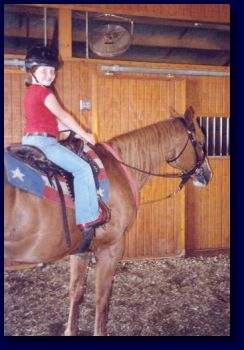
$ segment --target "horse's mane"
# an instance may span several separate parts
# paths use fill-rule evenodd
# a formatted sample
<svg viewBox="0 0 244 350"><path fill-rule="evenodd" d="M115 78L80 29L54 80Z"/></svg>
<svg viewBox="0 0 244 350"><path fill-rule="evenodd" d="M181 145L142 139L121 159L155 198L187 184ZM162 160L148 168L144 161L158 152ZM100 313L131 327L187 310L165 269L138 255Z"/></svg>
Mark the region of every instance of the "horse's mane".
<svg viewBox="0 0 244 350"><path fill-rule="evenodd" d="M183 123L179 122L180 118L172 118L138 129L134 130L118 136L114 137L108 141L111 145L121 156L124 161L135 166L148 171L151 171L162 166L162 161L165 161L170 155L174 149L175 135L176 137L177 130L182 130Z"/></svg>

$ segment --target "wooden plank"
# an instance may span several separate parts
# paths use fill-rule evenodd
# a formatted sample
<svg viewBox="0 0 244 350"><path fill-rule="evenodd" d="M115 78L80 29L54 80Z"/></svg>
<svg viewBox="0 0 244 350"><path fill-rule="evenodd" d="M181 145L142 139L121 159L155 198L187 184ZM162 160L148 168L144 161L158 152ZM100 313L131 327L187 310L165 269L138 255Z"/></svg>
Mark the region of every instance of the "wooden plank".
<svg viewBox="0 0 244 350"><path fill-rule="evenodd" d="M224 104L223 109L224 115L229 116L230 114L230 78L226 77L223 80L224 90L223 95L224 93Z"/></svg>
<svg viewBox="0 0 244 350"><path fill-rule="evenodd" d="M137 214L137 228L135 234L136 241L135 245L136 244L135 248L136 256L144 256L144 238L148 228L145 225L144 215L145 211L145 207L143 205L139 210Z"/></svg>
<svg viewBox="0 0 244 350"><path fill-rule="evenodd" d="M6 147L12 143L12 91L12 78L10 74L5 72L4 77L4 143Z"/></svg>
<svg viewBox="0 0 244 350"><path fill-rule="evenodd" d="M186 242L185 237L186 234L185 229L185 219L186 221L185 213L186 207L185 202L186 204L185 197L185 188L183 188L180 193L174 197L175 203L175 250L176 248L175 254L179 255L185 252L185 246ZM186 109L186 80L176 79L175 82L175 97L176 95L175 103L175 107L177 112L183 115ZM174 191L179 185L179 180L174 178Z"/></svg>
<svg viewBox="0 0 244 350"><path fill-rule="evenodd" d="M202 85L201 80L196 77L190 77L190 78L186 80L186 94L187 98L186 103L187 106L191 106L193 107L196 114L197 115L201 115L201 100L202 96L201 95L201 91ZM197 90L197 94L196 92Z"/></svg>
<svg viewBox="0 0 244 350"><path fill-rule="evenodd" d="M143 16L162 18L169 19L188 20L208 22L226 23L230 23L230 4L31 4L33 6L56 8L67 10L70 9L79 11L109 12L126 15ZM30 5L30 4L21 4L25 6Z"/></svg>
<svg viewBox="0 0 244 350"><path fill-rule="evenodd" d="M57 94L59 102L63 105L64 93L64 67L62 67L62 68L58 70L56 77L55 84L55 90Z"/></svg>
<svg viewBox="0 0 244 350"><path fill-rule="evenodd" d="M71 112L71 108L72 100L71 96L72 90L72 64L69 62L68 61L64 68L63 75L64 92L65 91L63 98L64 107L69 111L67 112Z"/></svg>
<svg viewBox="0 0 244 350"><path fill-rule="evenodd" d="M217 162L215 160L211 160L210 163L211 168L214 175L213 176L209 185L210 198L207 204L205 205L209 205L208 219L209 221L209 242L208 247L206 246L203 248L209 248L207 247L213 248L218 247L218 243L216 237L216 224L215 226L216 218L215 210L216 208L216 187L218 179L215 175L216 173Z"/></svg>
<svg viewBox="0 0 244 350"><path fill-rule="evenodd" d="M71 83L73 88L72 88L70 92L71 96L71 109L72 113L75 117L75 118L78 122L80 118L80 88L79 90L80 82L80 63L76 62L75 62L71 64Z"/></svg>
<svg viewBox="0 0 244 350"><path fill-rule="evenodd" d="M202 202L201 189L197 188L189 181L186 186L187 195L186 212L186 226L187 236L186 249L202 249L202 239L201 234L203 225L202 208Z"/></svg>
<svg viewBox="0 0 244 350"><path fill-rule="evenodd" d="M169 111L168 111L166 102L167 100L167 81L165 80L161 80L160 83L160 120L166 119L167 114L168 116Z"/></svg>
<svg viewBox="0 0 244 350"><path fill-rule="evenodd" d="M92 100L91 119L91 126L90 130L95 136L98 141L101 141L101 135L100 135L98 110L99 106L98 99L100 100L101 99L100 95L98 98L98 93L97 82L98 84L97 78L94 73L93 75L92 73L92 79L91 77L92 83ZM87 111L83 110L82 113L83 122L85 120L86 125L88 125L87 117L88 113ZM84 96L84 100L83 98L81 98L83 101L86 100ZM103 128L101 128L101 133L103 130Z"/></svg>
<svg viewBox="0 0 244 350"><path fill-rule="evenodd" d="M21 111L21 104L24 103L20 100L21 92L21 84L23 84L22 77L20 76L16 76L12 75L12 89L13 93L12 98L12 131L13 133L12 138L12 142L17 143L21 141L22 135L22 131L21 118L22 120Z"/></svg>
<svg viewBox="0 0 244 350"><path fill-rule="evenodd" d="M169 198L167 201L167 252L168 254L172 254L175 249L174 245L175 233L175 221L174 223L175 203L174 198ZM176 99L175 92L175 82L172 80L168 82L168 110L170 106L171 106L175 108L175 103ZM167 185L166 190L168 194L173 193L175 188L174 184L174 180L172 179L167 178L166 181ZM167 164L166 171L167 172L172 172L172 168L168 165Z"/></svg>
<svg viewBox="0 0 244 350"><path fill-rule="evenodd" d="M215 78L216 82L216 93L215 91L216 99L216 114L220 114L224 115L224 88L223 79L219 77L217 77Z"/></svg>
<svg viewBox="0 0 244 350"><path fill-rule="evenodd" d="M112 112L113 132L113 136L116 136L121 134L121 83L120 79L114 78L113 81L113 101Z"/></svg>
<svg viewBox="0 0 244 350"><path fill-rule="evenodd" d="M223 197L223 190L224 192L222 177L223 172L222 165L223 167L222 160L218 160L216 163L215 175L217 179L216 183L215 194L215 199L214 197L215 203L215 229L216 227L215 236L215 240L216 242L215 247L222 247L222 213L223 209L222 205Z"/></svg>
<svg viewBox="0 0 244 350"><path fill-rule="evenodd" d="M144 206L144 223L145 227L144 240L145 244L144 249L145 256L153 256L152 245L152 238L151 227L152 217L151 206L146 206L148 205Z"/></svg>
<svg viewBox="0 0 244 350"><path fill-rule="evenodd" d="M209 78L207 77L203 77L201 80L201 89L199 92L200 95L201 93L201 114L204 115L209 115Z"/></svg>
<svg viewBox="0 0 244 350"><path fill-rule="evenodd" d="M109 78L106 78L105 81L104 87L105 105L105 109L106 111L104 116L105 128L105 132L104 130L105 135L105 139L107 140L114 136L113 133L113 86L113 79Z"/></svg>
<svg viewBox="0 0 244 350"><path fill-rule="evenodd" d="M158 237L158 252L159 256L165 256L167 253L167 225L166 227L167 217L166 213L167 207L167 202L165 201L160 201L158 203L160 214L159 218L158 219L159 234ZM162 182L161 186L163 190L165 187L165 181L162 181Z"/></svg>
<svg viewBox="0 0 244 350"><path fill-rule="evenodd" d="M94 103L98 103L94 94L95 94L97 90L98 89L94 90L94 85L93 83L96 76L95 69L96 68L92 65L88 68L88 64L83 62L80 66L80 99L83 100L90 100L92 104L91 109L92 110L86 110L80 111L80 123L86 128L95 133L95 134L98 138L97 131L96 122L98 117L97 114L97 108L95 112L95 106L93 106L93 95L94 97Z"/></svg>
<svg viewBox="0 0 244 350"><path fill-rule="evenodd" d="M223 167L222 180L222 185L223 191L221 199L222 207L222 234L221 247L226 248L226 247L230 247L230 160L228 159L223 159L222 162Z"/></svg>
<svg viewBox="0 0 244 350"><path fill-rule="evenodd" d="M152 123L152 102L153 88L152 83L154 83L150 80L145 80L144 85L145 86L144 95L145 100L144 101L144 107L145 119L143 123L143 127ZM146 203L152 200L152 196L151 189L152 184L148 183L144 187L140 193L140 203Z"/></svg>
<svg viewBox="0 0 244 350"><path fill-rule="evenodd" d="M59 32L59 53L62 58L68 58L72 57L72 15L71 10L66 8L67 9L61 8L59 6L59 26L58 24Z"/></svg>
<svg viewBox="0 0 244 350"><path fill-rule="evenodd" d="M138 80L137 81L137 99L136 103L137 107L137 128L141 128L141 127L145 126L146 121L145 118L145 110L144 112L145 106L145 81L140 79Z"/></svg>
<svg viewBox="0 0 244 350"><path fill-rule="evenodd" d="M128 233L128 239L129 243L128 256L129 257L131 258L136 256L136 239L137 223L137 219L133 224L131 228Z"/></svg>
<svg viewBox="0 0 244 350"><path fill-rule="evenodd" d="M209 82L209 91L208 89L209 95L209 112L210 110L212 115L214 115L216 113L217 97L217 84L216 77L210 77L208 78Z"/></svg>
<svg viewBox="0 0 244 350"><path fill-rule="evenodd" d="M128 131L129 127L129 83L127 79L122 79L121 82L121 134L122 134Z"/></svg>
<svg viewBox="0 0 244 350"><path fill-rule="evenodd" d="M175 97L176 95L175 103L175 107L176 111L182 115L184 115L186 108L186 81L181 79L176 79L174 83L175 83Z"/></svg>
<svg viewBox="0 0 244 350"><path fill-rule="evenodd" d="M104 78L102 77L95 77L93 78L97 80L97 85L93 88L97 90L99 88L96 86L99 86L100 93L97 93L97 101L96 106L97 112L97 116L98 124L97 129L96 131L93 127L93 132L96 132L99 142L101 142L105 141L105 132L104 128L105 124L105 116L106 110L105 105L104 86ZM94 102L94 98L92 98L92 106L93 104L92 111L93 111L95 100ZM93 94L94 96L94 91Z"/></svg>
<svg viewBox="0 0 244 350"><path fill-rule="evenodd" d="M20 90L20 117L21 115L20 122L20 132L23 137L24 134L25 121L24 112L24 98L26 91L27 87L25 86L23 76L21 79L22 82ZM21 136L20 142L22 142L22 138Z"/></svg>

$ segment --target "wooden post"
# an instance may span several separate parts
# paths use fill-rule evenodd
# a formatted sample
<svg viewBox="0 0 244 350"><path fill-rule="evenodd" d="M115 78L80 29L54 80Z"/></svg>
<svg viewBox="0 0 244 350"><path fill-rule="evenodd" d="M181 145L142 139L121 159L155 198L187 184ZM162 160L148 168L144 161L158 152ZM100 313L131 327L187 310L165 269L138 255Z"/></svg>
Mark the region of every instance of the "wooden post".
<svg viewBox="0 0 244 350"><path fill-rule="evenodd" d="M59 8L59 53L62 58L63 59L72 57L72 13L71 9L65 9L61 8L60 10Z"/></svg>

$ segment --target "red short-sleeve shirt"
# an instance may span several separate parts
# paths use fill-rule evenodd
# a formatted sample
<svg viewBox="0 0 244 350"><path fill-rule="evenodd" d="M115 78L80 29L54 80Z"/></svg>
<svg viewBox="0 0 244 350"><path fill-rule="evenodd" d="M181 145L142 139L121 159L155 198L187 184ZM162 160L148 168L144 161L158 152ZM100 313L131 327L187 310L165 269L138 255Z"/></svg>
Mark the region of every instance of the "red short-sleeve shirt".
<svg viewBox="0 0 244 350"><path fill-rule="evenodd" d="M56 137L58 134L58 125L56 116L46 107L44 103L46 98L49 94L54 93L52 89L36 84L32 84L27 90L24 99L25 121L25 132L31 133L32 132L46 132Z"/></svg>

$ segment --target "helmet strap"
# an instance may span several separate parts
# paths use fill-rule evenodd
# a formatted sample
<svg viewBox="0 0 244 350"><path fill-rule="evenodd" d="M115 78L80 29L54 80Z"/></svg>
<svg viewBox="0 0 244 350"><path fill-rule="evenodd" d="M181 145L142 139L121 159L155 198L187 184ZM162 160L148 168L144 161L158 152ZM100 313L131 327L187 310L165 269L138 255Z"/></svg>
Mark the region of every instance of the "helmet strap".
<svg viewBox="0 0 244 350"><path fill-rule="evenodd" d="M35 73L30 72L32 77L33 77L36 82L36 83L40 84L35 75L33 74Z"/></svg>

